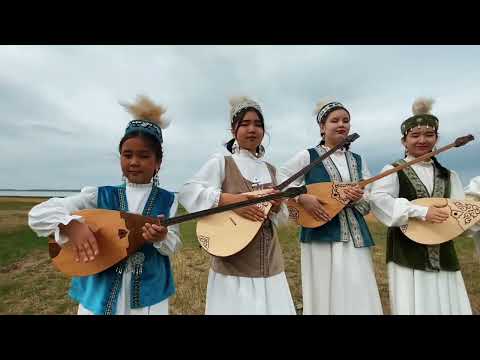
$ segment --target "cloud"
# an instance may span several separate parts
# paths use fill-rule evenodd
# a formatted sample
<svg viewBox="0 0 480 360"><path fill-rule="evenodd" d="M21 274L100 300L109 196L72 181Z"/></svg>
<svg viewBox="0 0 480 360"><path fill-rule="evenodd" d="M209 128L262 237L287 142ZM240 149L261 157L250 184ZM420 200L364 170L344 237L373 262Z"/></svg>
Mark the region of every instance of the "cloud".
<svg viewBox="0 0 480 360"><path fill-rule="evenodd" d="M86 185L118 183L121 178L117 147L130 117L117 102L133 100L137 94L143 93L167 106L167 116L172 118L172 125L165 130L165 153L160 179L165 188L176 190L197 171L213 152L223 151L222 144L229 139L228 96L245 94L259 101L264 109L268 133L267 160L278 166L302 149L316 145L319 140L319 131L312 113L316 101L321 97L332 96L345 103L352 113L352 130L362 135L352 148L366 158L372 173L377 173L385 165L403 156L399 128L402 121L411 114L411 105L416 96L431 96L437 99L433 111L440 119L441 144L445 144L466 133L472 133L480 138L476 117L480 109L478 101L480 78L477 69L480 58L480 48L476 46L197 46L0 46L0 153L1 159L0 188L79 188ZM438 158L448 167L455 169L466 183L473 175L480 175L480 167L475 158L479 148L475 142L461 149L451 150Z"/></svg>

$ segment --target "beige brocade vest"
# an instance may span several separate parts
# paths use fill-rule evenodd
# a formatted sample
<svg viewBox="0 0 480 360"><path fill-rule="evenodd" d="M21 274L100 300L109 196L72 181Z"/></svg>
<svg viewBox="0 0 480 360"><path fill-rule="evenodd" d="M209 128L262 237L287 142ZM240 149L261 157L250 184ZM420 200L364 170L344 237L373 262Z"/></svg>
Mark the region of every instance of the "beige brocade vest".
<svg viewBox="0 0 480 360"><path fill-rule="evenodd" d="M244 249L237 253L228 257L220 257L212 256L212 268L215 272L227 275L246 277L269 277L275 275L284 271L284 264L282 252L277 235L273 228L271 221L267 219L253 240ZM231 156L225 156L225 179L222 185L222 191L235 194L254 191L251 182L243 177L240 171ZM268 169L274 186L276 185L275 168L271 165L266 163ZM264 188L271 187L272 183L267 184L262 184ZM224 241L228 241L227 237Z"/></svg>

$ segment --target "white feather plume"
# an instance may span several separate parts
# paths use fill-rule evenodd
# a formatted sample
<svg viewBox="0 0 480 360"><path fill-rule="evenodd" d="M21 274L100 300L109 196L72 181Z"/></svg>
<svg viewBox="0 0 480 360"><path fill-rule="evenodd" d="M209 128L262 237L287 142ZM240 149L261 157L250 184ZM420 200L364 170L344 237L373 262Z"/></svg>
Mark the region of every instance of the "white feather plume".
<svg viewBox="0 0 480 360"><path fill-rule="evenodd" d="M246 107L253 107L257 109L258 111L262 112L260 105L257 102L246 96L233 96L229 98L230 108L230 118L231 118L242 109Z"/></svg>
<svg viewBox="0 0 480 360"><path fill-rule="evenodd" d="M135 119L148 121L157 124L160 128L164 129L168 127L171 121L170 119L166 119L164 115L166 111L166 107L159 105L155 104L151 99L144 95L138 95L135 103L120 103Z"/></svg>
<svg viewBox="0 0 480 360"><path fill-rule="evenodd" d="M314 110L313 115L316 116L325 105L333 101L331 98L321 98L316 104Z"/></svg>
<svg viewBox="0 0 480 360"><path fill-rule="evenodd" d="M414 102L412 106L412 109L413 115L431 114L430 113L432 109L432 106L435 101L434 99L430 98L422 97L418 97Z"/></svg>
<svg viewBox="0 0 480 360"><path fill-rule="evenodd" d="M230 107L233 108L244 102L251 100L251 99L246 96L233 96L229 98Z"/></svg>

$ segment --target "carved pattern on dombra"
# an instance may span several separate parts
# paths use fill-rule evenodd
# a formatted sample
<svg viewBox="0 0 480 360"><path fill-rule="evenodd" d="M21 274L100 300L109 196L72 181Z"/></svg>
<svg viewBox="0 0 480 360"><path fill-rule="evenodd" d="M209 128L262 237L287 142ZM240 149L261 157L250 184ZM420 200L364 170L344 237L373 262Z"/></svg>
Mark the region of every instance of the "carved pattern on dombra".
<svg viewBox="0 0 480 360"><path fill-rule="evenodd" d="M346 196L345 192L344 190L352 186L351 184L341 184L333 183L331 197L336 200L345 205L347 205L350 201Z"/></svg>
<svg viewBox="0 0 480 360"><path fill-rule="evenodd" d="M468 225L476 218L480 215L480 207L476 205L472 204L463 204L462 202L454 201L450 208L451 212L451 216L456 219L458 224L463 228Z"/></svg>
<svg viewBox="0 0 480 360"><path fill-rule="evenodd" d="M200 243L201 243L204 248L208 250L209 246L209 237L205 235L198 235L198 239Z"/></svg>

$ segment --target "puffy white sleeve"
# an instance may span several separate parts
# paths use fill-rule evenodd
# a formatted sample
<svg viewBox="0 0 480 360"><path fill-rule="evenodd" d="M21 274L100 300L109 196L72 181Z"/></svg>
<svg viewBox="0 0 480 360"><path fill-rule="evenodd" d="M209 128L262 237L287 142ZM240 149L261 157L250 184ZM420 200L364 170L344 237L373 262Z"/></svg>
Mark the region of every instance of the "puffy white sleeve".
<svg viewBox="0 0 480 360"><path fill-rule="evenodd" d="M459 176L455 171L450 170L450 180L451 184L450 197L451 199L464 200L465 198L465 192Z"/></svg>
<svg viewBox="0 0 480 360"><path fill-rule="evenodd" d="M281 205L279 210L277 213L271 212L270 212L268 216L269 218L272 222L273 226L277 229L282 226L287 224L289 219L289 215L288 208L285 200ZM277 184L281 183L280 182L280 176L278 172L277 171L276 179L275 179Z"/></svg>
<svg viewBox="0 0 480 360"><path fill-rule="evenodd" d="M371 210L375 217L384 224L389 227L397 227L406 224L410 217L418 218L424 220L428 211L428 207L416 205L404 198L398 198L399 194L399 182L397 173L393 173L374 182L373 181L369 194ZM390 165L386 165L381 172L389 170L394 167Z"/></svg>
<svg viewBox="0 0 480 360"><path fill-rule="evenodd" d="M303 150L296 154L279 168L279 172L277 176L279 183L284 181L291 176L310 164L310 156L308 150ZM302 175L289 185L288 184L287 188L293 187L297 187L305 185L305 177L306 176Z"/></svg>
<svg viewBox="0 0 480 360"><path fill-rule="evenodd" d="M81 193L69 197L61 198L52 198L33 207L28 214L28 223L31 229L40 237L45 237L54 233L55 241L61 245L65 244L68 240L68 237L60 234L59 224L68 225L73 220L83 221L82 217L75 215L70 215L75 211L97 207L97 199L98 187L86 187L81 190Z"/></svg>
<svg viewBox="0 0 480 360"><path fill-rule="evenodd" d="M370 201L370 193L372 184L370 184L365 187L364 191L363 198L353 203L352 206L363 215L367 215L370 211L371 209L369 201ZM367 163L364 158L363 160L362 158L362 167L361 172L363 181L364 180L369 179L371 176Z"/></svg>
<svg viewBox="0 0 480 360"><path fill-rule="evenodd" d="M225 174L225 162L223 154L214 154L202 167L196 174L181 187L178 200L189 213L212 208L218 206Z"/></svg>
<svg viewBox="0 0 480 360"><path fill-rule="evenodd" d="M168 231L164 240L153 243L154 247L163 255L168 256L173 256L174 252L180 249L182 244L181 241L179 223L168 227ZM176 216L178 207L178 198L175 193L174 201L171 207L169 215L170 218Z"/></svg>

